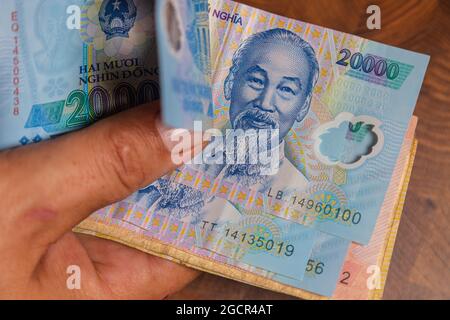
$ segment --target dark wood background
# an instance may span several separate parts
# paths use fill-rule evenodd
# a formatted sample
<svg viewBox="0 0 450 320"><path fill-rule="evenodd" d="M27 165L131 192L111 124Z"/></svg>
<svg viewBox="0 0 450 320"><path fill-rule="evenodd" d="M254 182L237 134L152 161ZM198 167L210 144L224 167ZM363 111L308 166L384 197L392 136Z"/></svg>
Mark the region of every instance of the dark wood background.
<svg viewBox="0 0 450 320"><path fill-rule="evenodd" d="M450 299L450 108L450 0L275 0L247 0L242 2L282 15L357 35L430 55L431 61L415 113L420 118L417 134L420 143L392 260L384 295L384 299ZM286 296L211 275L204 274L181 292L171 297L182 299L292 299ZM369 31L366 26L366 8L372 4L380 5L382 15L382 30Z"/></svg>

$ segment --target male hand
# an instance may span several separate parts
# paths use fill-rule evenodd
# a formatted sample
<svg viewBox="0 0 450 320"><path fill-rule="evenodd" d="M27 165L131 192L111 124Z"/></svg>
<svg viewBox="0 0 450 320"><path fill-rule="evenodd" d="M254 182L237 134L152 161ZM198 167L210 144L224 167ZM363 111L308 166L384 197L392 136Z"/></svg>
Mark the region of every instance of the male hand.
<svg viewBox="0 0 450 320"><path fill-rule="evenodd" d="M55 299L94 299L163 298L180 289L197 276L196 271L107 240L73 233L71 229L98 209L125 198L136 190L145 187L174 168L167 144L171 133L160 124L158 102L130 110L101 121L86 129L38 144L17 149L0 152L0 190L2 209L0 216L0 298ZM68 290L66 283L68 277L67 268L72 265L80 266L81 273L81 290Z"/></svg>

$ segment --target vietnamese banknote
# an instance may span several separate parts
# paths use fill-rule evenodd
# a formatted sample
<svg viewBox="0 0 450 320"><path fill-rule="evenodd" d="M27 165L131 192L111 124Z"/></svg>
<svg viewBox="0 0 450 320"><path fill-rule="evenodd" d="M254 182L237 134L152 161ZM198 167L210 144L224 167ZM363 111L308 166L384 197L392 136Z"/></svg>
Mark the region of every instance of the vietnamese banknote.
<svg viewBox="0 0 450 320"><path fill-rule="evenodd" d="M151 101L159 98L159 73L153 1L139 0L1 0L0 21L0 149L20 145L33 143L83 127L103 117L136 105Z"/></svg>
<svg viewBox="0 0 450 320"><path fill-rule="evenodd" d="M159 47L159 54L162 100L164 105L163 114L165 123L173 127L193 129L194 121L201 121L205 129L212 127L213 111L211 88L210 38L208 4L208 0L156 0L156 12L157 32Z"/></svg>
<svg viewBox="0 0 450 320"><path fill-rule="evenodd" d="M374 43L352 36L276 16L228 1L213 1L210 9L211 47L213 67L213 89L215 125L220 128L233 128L237 124L250 125L263 122L278 127L282 138L280 171L277 176L266 179L252 173L244 167L220 166L205 168L187 165L127 199L128 203L139 203L139 208L151 210L140 215L145 221L145 216L163 211L166 221L190 221L185 230L207 224L216 227L216 233L211 232L204 238L191 233L196 239L197 250L205 249L216 258L232 259L234 266L262 267L270 273L278 268L265 260L248 264L246 258L247 250L253 245L260 249L259 254L272 250L277 244L269 232L262 231L256 234L255 226L251 225L252 234L242 222L256 211L258 218L266 213L312 226L316 229L364 243L368 242L382 205L418 93L428 59L424 56ZM316 279L331 277L323 281L311 281L310 290L328 295L332 294L347 249L325 251L337 241L316 241L317 255L311 255L306 264L306 274L316 273ZM344 71L333 64L331 56L340 52L344 55L347 44L354 50L369 50L370 54L358 54ZM322 153L325 149L342 157L335 163L325 160ZM389 111L398 99L404 99L394 112ZM334 256L325 268L323 256ZM286 271L276 272L282 281ZM417 82L419 83L403 86L404 81ZM415 93L406 92L401 88L414 89ZM354 68L356 63L361 63L361 70ZM133 216L135 210L128 208L127 212ZM368 97L353 96L364 92ZM323 273L332 265L333 272ZM399 67L404 74L395 75ZM262 230L269 229L267 222ZM279 59L283 53L287 59ZM116 210L109 208L111 215ZM303 285L308 288L308 279Z"/></svg>
<svg viewBox="0 0 450 320"><path fill-rule="evenodd" d="M366 299L374 295L381 295L385 281L390 259L386 258L382 253L386 251L389 239L394 235L398 226L399 216L395 207L404 196L400 196L405 179L413 146L414 136L417 124L417 118L413 117L404 139L399 158L396 164L393 176L389 184L388 192L379 215L373 237L368 245L363 246L353 243L349 246L348 242L343 239L331 236L324 233L317 238L307 264L305 275L301 281L283 275L265 271L260 268L252 270L253 272L282 283L321 295L341 299ZM241 263L239 266L246 269Z"/></svg>
<svg viewBox="0 0 450 320"><path fill-rule="evenodd" d="M409 128L389 188L389 196L384 202L375 231L375 236L368 245L351 244L349 251L344 239L335 238L335 243L331 242L332 237L323 233L315 244L307 263L303 280L299 281L262 269L236 262L222 255L194 246L190 249L184 245L179 244L181 238L190 230L190 237L195 238L195 230L183 228L176 220L161 216L146 214L130 205L116 205L100 210L84 221L75 229L76 231L114 240L147 252L202 270L269 289L308 299L322 299L326 296L335 299L372 299L381 298L395 239L414 158L415 150L413 143L416 119L414 119ZM342 252L344 252L345 261L342 267ZM138 223L142 220L147 224L143 226ZM377 280L372 283L371 278Z"/></svg>
<svg viewBox="0 0 450 320"><path fill-rule="evenodd" d="M160 81L165 82L162 86L163 112L166 124L176 127L190 127L194 120L202 120L204 128L212 127L212 113L208 1L181 1L109 0L3 0L0 16L0 38L2 42L0 49L0 91L2 98L0 105L0 149L37 142L64 133L84 127L101 118L133 106L158 99L160 95ZM158 47L161 67L158 61Z"/></svg>
<svg viewBox="0 0 450 320"><path fill-rule="evenodd" d="M249 165L209 165L208 156L203 155L204 166L192 165L181 168L178 182L204 193L203 201L211 206L222 206L228 203L245 206L249 209L258 210L366 245L371 238L422 83L429 57L424 55L374 42L366 39L276 15L228 0L215 0L210 2L210 16L212 79L215 128L243 130L267 128L279 130L280 147L279 171L274 177L261 175L261 166Z"/></svg>
<svg viewBox="0 0 450 320"><path fill-rule="evenodd" d="M249 202L253 208L342 237L362 243L369 241L390 179L395 161L423 79L428 57L269 13L229 1L212 1L209 10L211 63L207 62L205 51L183 48L182 52L190 51L195 66L211 64L214 121L217 128L243 126L271 126L279 128L281 143L279 173L274 177L259 177L254 166L216 166L210 170L185 166L182 178L176 181L192 187L186 177L194 177L221 184L215 191L204 188L204 202ZM0 50L2 60L0 64L2 99L0 103L0 148L35 142L85 126L103 116L159 97L158 75L153 2L133 0L113 1L70 1L40 0L26 1L8 0L3 3L0 36L4 44ZM207 27L185 12L198 12L204 19L205 3L197 1L184 5L163 1L160 5L180 19L181 27L176 24L169 27L183 29L180 40L187 37L189 24L206 33ZM175 83L181 91L188 88L177 81L167 80L166 89L176 92ZM166 48L169 40L167 33L161 40ZM212 111L203 102L204 112ZM240 195L240 199L230 199L230 195ZM253 66L240 66L245 62ZM193 23L182 24L186 19Z"/></svg>
<svg viewBox="0 0 450 320"><path fill-rule="evenodd" d="M351 240L370 246L373 230L377 230L389 186L396 177L393 173L428 62L428 57L270 13L226 0L202 1L158 1L130 0L35 0L29 1L5 0L0 13L0 149L37 142L83 127L107 115L159 98L160 75L165 121L173 126L189 127L193 120L202 120L206 129L212 125L220 129L278 129L280 135L278 173L271 176L263 175L261 166L220 163L212 165L201 164L207 155L199 155L200 164L184 166L118 203L97 212L88 221L116 227L159 243L224 265L231 270L248 272L300 289L331 297L337 283L345 284L369 267L365 252L358 244L351 245L351 260L341 269ZM384 233L375 231L374 238L379 244ZM120 241L119 233L110 233L110 237ZM158 72L158 46L162 72Z"/></svg>
<svg viewBox="0 0 450 320"><path fill-rule="evenodd" d="M408 129L394 173L389 185L389 196L385 199L378 219L374 237L367 246L350 244L347 240L322 233L316 234L310 254L303 250L302 254L307 254L307 261L298 258L292 266L291 260L285 259L276 260L271 254L271 250L281 250L278 234L283 230L276 225L280 222L264 213L241 210L247 214L234 222L230 216L222 221L214 220L207 213L200 224L190 223L188 218L166 217L160 201L146 211L145 197L135 195L119 203L99 211L81 225L83 232L107 230L109 226L115 227L114 231L105 231L107 236L120 241L121 234L125 238L126 231L131 231L141 244L137 248L144 249L142 242L161 242L163 246L175 247L186 255L202 257L233 270L244 270L293 288L303 289L324 296L339 298L368 298L369 292L378 292L383 281L381 271L383 266L390 263L383 260L387 241L392 231L396 204L403 182L414 137L417 119L413 119ZM373 288L367 286L369 268L375 268L373 272L379 272L379 277ZM312 245L305 236L298 233L302 229L293 229L292 235L297 235L305 247ZM285 243L284 255L290 255L296 247ZM212 213L224 213L224 208L210 208ZM235 246L244 242L248 246ZM285 263L284 269L279 263ZM300 271L301 276L294 271Z"/></svg>

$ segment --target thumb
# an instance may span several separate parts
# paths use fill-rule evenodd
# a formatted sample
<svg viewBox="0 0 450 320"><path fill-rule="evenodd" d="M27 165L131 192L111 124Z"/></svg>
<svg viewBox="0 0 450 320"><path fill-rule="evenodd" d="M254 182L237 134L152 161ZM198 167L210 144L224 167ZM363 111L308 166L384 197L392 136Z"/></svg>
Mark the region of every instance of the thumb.
<svg viewBox="0 0 450 320"><path fill-rule="evenodd" d="M171 153L168 147L172 130L163 127L159 119L159 106L157 102L132 109L99 122L88 128L41 144L0 153L0 171L5 178L0 183L0 194L6 194L6 208L14 208L12 213L4 216L8 225L4 230L9 230L11 234L3 236L11 240L21 236L19 243L30 243L45 246L57 239L96 210L125 198L136 190L144 187L175 168L175 164L171 161Z"/></svg>

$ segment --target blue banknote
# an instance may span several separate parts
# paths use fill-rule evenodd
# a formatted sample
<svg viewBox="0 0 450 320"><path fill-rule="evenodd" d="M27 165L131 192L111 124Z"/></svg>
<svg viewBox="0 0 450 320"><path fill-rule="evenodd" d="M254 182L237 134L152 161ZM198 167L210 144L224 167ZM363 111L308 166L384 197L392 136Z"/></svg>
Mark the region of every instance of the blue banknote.
<svg viewBox="0 0 450 320"><path fill-rule="evenodd" d="M264 270L264 274L286 284L325 295L332 295L351 240L367 244L377 219L420 88L429 57L266 12L230 1L211 1L210 16L211 83L215 127L222 129L276 128L280 131L280 162L278 175L261 176L258 166L249 165L197 163L183 167L173 174L174 179L165 177L131 196L126 202L145 209L133 222L157 239L198 253L199 248L216 253L213 259L223 262L219 256L226 257L229 264ZM298 265L282 266L280 257L263 251L266 246L273 249L270 233L264 234L268 224L248 243L247 235L256 233L252 224L249 230L239 224L246 219L266 217L267 213L294 223L302 224L325 233L317 233L311 254L302 253ZM191 229L195 240L192 246L183 247L178 241L185 240ZM134 209L123 209L127 217L134 217ZM217 153L197 157L201 160L217 157ZM205 228L215 225L216 232L205 233ZM161 227L169 230L160 235ZM113 205L107 212L116 212ZM290 238L286 232L281 238Z"/></svg>
<svg viewBox="0 0 450 320"><path fill-rule="evenodd" d="M280 16L228 0L213 0L210 9L210 20L212 75L212 93L214 105L214 126L223 130L258 130L262 128L278 129L280 140L279 172L273 176L260 175L262 166L226 164L197 166L192 174L199 177L207 176L212 186L230 184L233 188L255 192L263 201L253 203L254 209L260 209L267 213L363 244L369 243L409 123L415 106L429 60L428 56L374 42L363 38ZM214 192L215 196L229 198L229 194L217 192L217 187ZM202 186L179 180L194 188ZM213 192L212 187L207 192Z"/></svg>
<svg viewBox="0 0 450 320"><path fill-rule="evenodd" d="M342 267L348 252L350 241L323 233L319 233L315 241L311 254L308 259L304 276L301 281L278 274L274 276L274 279L282 283L309 291L321 295L331 297L335 291Z"/></svg>
<svg viewBox="0 0 450 320"><path fill-rule="evenodd" d="M307 260L306 268L303 270L304 274L301 280L281 274L274 273L263 268L254 268L250 270L254 273L287 285L296 288L308 291L322 296L331 297L335 291L339 277L342 273L342 266L349 251L350 241L323 233L317 233L314 241L314 245L310 255ZM244 269L249 269L250 267L241 262L237 265Z"/></svg>
<svg viewBox="0 0 450 320"><path fill-rule="evenodd" d="M84 127L101 118L133 106L154 100L159 98L159 75L153 5L153 1L123 0L116 1L72 0L2 0L0 15L0 149L20 145L32 143Z"/></svg>
<svg viewBox="0 0 450 320"><path fill-rule="evenodd" d="M0 103L0 149L20 145L39 142L45 139L84 127L106 116L140 104L159 99L160 91L159 81L163 81L164 119L167 124L176 127L191 127L194 120L201 120L205 128L212 125L212 112L210 78L209 21L207 1L156 1L132 0L78 0L74 1L58 0L6 0L1 3L0 38L2 42L0 49L0 90L3 99ZM158 62L158 46L160 54L162 74Z"/></svg>
<svg viewBox="0 0 450 320"><path fill-rule="evenodd" d="M161 82L164 121L174 127L191 128L194 120L201 120L204 128L233 129L278 129L280 136L278 170L277 175L262 175L263 166L231 163L200 163L222 152L200 155L198 163L186 166L130 196L125 202L113 205L123 217L151 233L164 228L155 238L176 245L194 239L190 250L207 250L229 259L229 263L263 269L280 282L329 296L334 289L350 240L365 244L369 242L419 93L429 58L423 55L385 45L340 32L279 16L227 0L199 1L157 0L154 8L152 0L3 0L0 16L0 149L33 143L84 127L105 116L159 98L159 86Z"/></svg>
<svg viewBox="0 0 450 320"><path fill-rule="evenodd" d="M122 201L105 208L94 214L92 218L119 226L158 241L168 244L186 252L190 252L227 265L255 273L288 285L330 297L335 289L344 259L347 255L350 241L330 235L260 212L249 210L242 206L236 206L229 202L221 199L204 197L200 192L175 182L167 176Z"/></svg>
<svg viewBox="0 0 450 320"><path fill-rule="evenodd" d="M203 231L199 235L197 246L207 249L230 258L237 263L241 263L260 268L280 274L292 281L299 281L303 279L312 248L322 233L314 230L273 216L267 215L262 212L250 212L217 199L209 199L202 211L202 221L197 228Z"/></svg>
<svg viewBox="0 0 450 320"><path fill-rule="evenodd" d="M254 267L258 267L300 281L303 277L313 247L321 232L260 212L246 210L245 206L235 205L228 201L217 197L211 197L190 187L177 183L173 178L173 174L164 177L127 198L124 202L130 208L122 212L129 212L126 216L133 216L134 211L139 209L142 213L139 222L134 224L141 225L144 220L151 221L155 216L162 217L168 222L163 223L168 230L174 225L179 230L186 230L181 234L177 233L176 236L167 236L167 233L158 233L153 237L175 245L180 244L181 248L187 243L189 249L199 248L208 250L231 259L235 264L240 263ZM152 230L152 224L148 223L143 227ZM110 208L117 208L116 204Z"/></svg>
<svg viewBox="0 0 450 320"><path fill-rule="evenodd" d="M156 10L159 51L159 58L161 71L162 99L164 105L163 114L164 122L172 127L194 129L194 121L201 121L204 129L212 126L213 114L211 87L210 39L209 26L208 0L156 0Z"/></svg>
<svg viewBox="0 0 450 320"><path fill-rule="evenodd" d="M332 296L337 284L341 269L348 252L350 241L320 232L311 233L309 228L305 227L301 229L294 223L284 222L280 219L259 212L251 214L245 214L238 220L217 225L205 220L201 223L201 228L207 231L199 234L199 241L197 245L230 258L239 266L252 266L263 270L262 274L284 284L326 296ZM221 216L225 216L228 210L227 206L220 206ZM239 211L243 214L244 210L234 208Z"/></svg>

